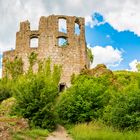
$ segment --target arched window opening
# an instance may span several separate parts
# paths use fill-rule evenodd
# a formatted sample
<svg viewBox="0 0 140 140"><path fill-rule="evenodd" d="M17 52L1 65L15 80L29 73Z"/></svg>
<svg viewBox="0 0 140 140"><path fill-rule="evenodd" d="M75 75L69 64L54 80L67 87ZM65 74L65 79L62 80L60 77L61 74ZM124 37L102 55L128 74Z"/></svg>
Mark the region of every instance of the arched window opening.
<svg viewBox="0 0 140 140"><path fill-rule="evenodd" d="M67 30L66 19L59 19L58 22L59 32L67 33Z"/></svg>
<svg viewBox="0 0 140 140"><path fill-rule="evenodd" d="M37 48L38 46L38 38L31 38L30 41L30 47L33 48Z"/></svg>
<svg viewBox="0 0 140 140"><path fill-rule="evenodd" d="M59 39L58 37L58 46L60 47L64 47L68 45L68 42L66 38L64 38L60 37Z"/></svg>
<svg viewBox="0 0 140 140"><path fill-rule="evenodd" d="M80 35L80 25L77 23L75 23L75 33L76 35Z"/></svg>

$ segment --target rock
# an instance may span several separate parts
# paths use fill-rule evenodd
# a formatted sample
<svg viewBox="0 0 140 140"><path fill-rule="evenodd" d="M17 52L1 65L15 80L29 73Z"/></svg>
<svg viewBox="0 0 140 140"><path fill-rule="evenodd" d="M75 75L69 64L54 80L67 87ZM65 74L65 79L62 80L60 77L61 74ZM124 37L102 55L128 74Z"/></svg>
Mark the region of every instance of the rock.
<svg viewBox="0 0 140 140"><path fill-rule="evenodd" d="M82 70L81 74L86 74L92 76L99 77L105 75L111 76L112 77L113 76L113 72L111 70L107 69L107 67L103 64L98 64L95 68L91 69L86 69Z"/></svg>

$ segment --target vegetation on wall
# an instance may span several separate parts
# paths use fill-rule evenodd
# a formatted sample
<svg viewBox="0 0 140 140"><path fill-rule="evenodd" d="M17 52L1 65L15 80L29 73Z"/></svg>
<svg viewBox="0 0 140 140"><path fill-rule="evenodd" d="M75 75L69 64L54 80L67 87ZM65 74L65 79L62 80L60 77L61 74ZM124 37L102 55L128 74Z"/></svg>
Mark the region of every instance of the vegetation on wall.
<svg viewBox="0 0 140 140"><path fill-rule="evenodd" d="M90 63L92 63L94 59L94 55L92 53L91 49L87 47L87 54L90 61Z"/></svg>
<svg viewBox="0 0 140 140"><path fill-rule="evenodd" d="M28 56L29 65L28 72L33 72L33 67L36 62L37 62L37 58L38 54L34 52L31 52Z"/></svg>
<svg viewBox="0 0 140 140"><path fill-rule="evenodd" d="M23 62L21 58L16 56L13 61L12 61L8 59L6 61L5 67L6 71L6 75L7 77L11 77L12 79L16 79L19 75L23 74Z"/></svg>

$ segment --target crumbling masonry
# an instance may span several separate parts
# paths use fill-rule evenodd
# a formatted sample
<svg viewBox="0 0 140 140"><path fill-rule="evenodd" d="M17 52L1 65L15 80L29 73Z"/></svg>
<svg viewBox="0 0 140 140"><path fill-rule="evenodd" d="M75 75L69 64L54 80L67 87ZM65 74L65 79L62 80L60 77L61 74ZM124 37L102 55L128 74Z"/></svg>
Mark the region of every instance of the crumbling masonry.
<svg viewBox="0 0 140 140"><path fill-rule="evenodd" d="M5 61L7 58L11 60L12 60L17 56L21 57L24 63L24 71L27 71L29 66L28 57L28 55L32 52L34 52L38 54L38 60L50 57L52 62L52 64L58 64L62 65L62 74L61 78L60 83L66 83L67 86L71 85L70 84L70 80L71 76L73 73L78 74L84 67L89 68L89 62L87 56L86 44L85 37L85 29L84 18L72 16L50 15L52 16L45 17L41 17L40 20L39 25L39 29L37 30L30 30L30 25L29 21L21 22L20 25L20 29L16 34L16 46L15 50L4 52L3 57L3 78L5 75ZM59 20L63 18L66 22L66 32L59 31ZM35 47L37 48L31 48L31 41L34 37L38 39L38 46ZM79 35L75 34L75 24L76 22L79 26L80 31ZM67 40L66 41L65 45L60 46L58 42L60 38ZM38 67L34 67L35 70Z"/></svg>

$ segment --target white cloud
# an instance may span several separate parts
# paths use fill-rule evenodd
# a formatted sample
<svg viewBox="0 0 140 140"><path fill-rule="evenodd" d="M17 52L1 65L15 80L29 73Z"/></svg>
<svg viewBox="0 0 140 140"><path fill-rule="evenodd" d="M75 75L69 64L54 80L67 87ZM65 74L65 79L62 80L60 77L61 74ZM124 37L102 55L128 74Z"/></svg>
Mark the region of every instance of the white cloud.
<svg viewBox="0 0 140 140"><path fill-rule="evenodd" d="M95 24L95 20L93 20L92 16L88 15L90 16L86 16L85 19L86 25L91 27L92 28L93 28ZM96 21L97 23L97 20Z"/></svg>
<svg viewBox="0 0 140 140"><path fill-rule="evenodd" d="M90 45L87 46L90 47L94 56L94 60L92 64L91 63L91 67L94 67L98 64L104 64L108 66L106 67L114 67L118 66L123 59L122 56L123 51L121 50L115 49L111 46L101 47L103 46L96 46L92 48L91 49Z"/></svg>
<svg viewBox="0 0 140 140"><path fill-rule="evenodd" d="M85 19L85 24L86 26L90 26L92 29L96 24L98 26L105 23L105 21L100 22L96 19L93 19L92 16L86 16Z"/></svg>
<svg viewBox="0 0 140 140"><path fill-rule="evenodd" d="M31 23L31 29L37 29L38 27L39 20L40 16L47 16L51 14L61 14L70 15L81 16L86 18L86 25L90 25L92 27L99 24L104 24L102 23L98 23L97 19L93 21L93 20L91 16L94 12L98 12L102 14L104 17L105 22L109 22L113 27L119 31L129 30L140 36L140 27L139 29L140 21L140 1L138 0L116 0L112 2L112 0L88 0L88 2L84 0L76 0L73 2L70 0L51 0L53 1L47 0L23 0L25 1L19 0L0 0L0 17L1 21L0 32L0 43L2 44L6 44L9 46L14 47L16 30L17 32L19 27L19 22L28 19Z"/></svg>
<svg viewBox="0 0 140 140"><path fill-rule="evenodd" d="M101 9L101 11L103 14L106 21L110 23L113 27L119 31L122 31L127 30L131 31L140 36L140 27L139 29L140 22L140 18L139 20L140 14L140 8L139 10L140 5L140 1L138 0L124 0L122 4L122 1L118 0L115 1L113 1L113 3L108 4L106 8L108 7L108 11L107 9ZM112 11L109 11L110 10Z"/></svg>
<svg viewBox="0 0 140 140"><path fill-rule="evenodd" d="M15 48L13 44L11 42L11 46L10 44L5 44L7 43L0 42L0 53L1 55L4 51L11 50L14 48Z"/></svg>
<svg viewBox="0 0 140 140"><path fill-rule="evenodd" d="M138 70L136 66L139 62L140 63L140 61L139 61L136 59L135 59L129 63L129 67L131 68L126 70L131 71L137 72Z"/></svg>

